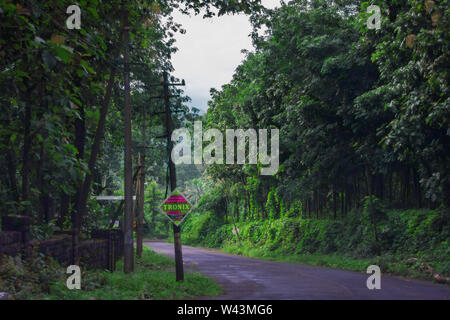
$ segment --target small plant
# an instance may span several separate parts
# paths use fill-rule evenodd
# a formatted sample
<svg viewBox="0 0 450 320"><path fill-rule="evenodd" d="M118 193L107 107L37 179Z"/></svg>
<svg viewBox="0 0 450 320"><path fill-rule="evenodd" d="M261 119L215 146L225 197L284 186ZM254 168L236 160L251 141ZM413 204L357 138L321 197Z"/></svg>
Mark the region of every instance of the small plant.
<svg viewBox="0 0 450 320"><path fill-rule="evenodd" d="M55 232L60 230L60 229L56 224L56 220L52 220L47 223L44 223L40 225L32 225L30 228L30 234L33 239L42 240L47 239L51 237L55 234Z"/></svg>
<svg viewBox="0 0 450 320"><path fill-rule="evenodd" d="M52 284L58 281L64 281L64 269L53 259L33 249L31 256L24 260L19 256L5 256L0 263L0 287L5 291L12 295L16 299L32 299L41 295L50 293L50 288Z"/></svg>

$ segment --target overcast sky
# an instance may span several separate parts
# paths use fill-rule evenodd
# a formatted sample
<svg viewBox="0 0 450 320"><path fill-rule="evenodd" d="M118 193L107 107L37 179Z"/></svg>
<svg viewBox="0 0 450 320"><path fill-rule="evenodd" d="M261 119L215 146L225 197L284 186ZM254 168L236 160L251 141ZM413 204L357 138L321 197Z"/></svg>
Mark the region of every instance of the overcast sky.
<svg viewBox="0 0 450 320"><path fill-rule="evenodd" d="M219 89L231 80L235 69L241 62L245 56L241 53L242 49L252 50L252 46L250 36L251 28L248 16L241 14L203 19L201 15L190 17L175 12L174 17L175 21L181 23L187 32L183 35L177 33L175 46L180 50L173 57L172 62L175 69L174 76L186 80L185 93L192 98L191 106L195 106L203 111L207 110L207 102L209 98L209 90L213 87ZM279 6L280 0L263 0L262 3L269 8Z"/></svg>

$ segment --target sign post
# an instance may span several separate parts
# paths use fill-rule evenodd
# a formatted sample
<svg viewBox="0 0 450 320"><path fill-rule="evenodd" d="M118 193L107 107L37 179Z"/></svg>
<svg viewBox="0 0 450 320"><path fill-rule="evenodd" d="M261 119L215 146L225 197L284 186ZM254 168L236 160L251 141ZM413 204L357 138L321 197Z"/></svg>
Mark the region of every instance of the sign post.
<svg viewBox="0 0 450 320"><path fill-rule="evenodd" d="M173 224L174 238L175 259L176 269L176 281L184 281L184 275L182 254L181 233L181 224L189 213L192 207L191 205L185 198L181 193L175 190L167 200L165 200L161 206L161 210L162 209Z"/></svg>
<svg viewBox="0 0 450 320"><path fill-rule="evenodd" d="M173 197L177 197L181 196L187 204L187 202L181 194L176 194L176 170L175 165L171 158L173 143L171 138L173 130L171 111L170 106L170 93L169 86L184 86L185 84L184 80L180 83L169 83L168 73L164 71L163 76L164 102L165 102L166 128L166 132L168 152L169 161L168 161L170 180L170 189L173 195L165 201L169 201ZM190 209L185 213L181 213L184 209L176 211L166 211L163 209L167 214L167 216L173 221L174 242L176 269L176 281L184 281L184 275L182 254L181 233L181 229L179 225L183 220L185 216ZM179 205L183 205L180 201Z"/></svg>
<svg viewBox="0 0 450 320"><path fill-rule="evenodd" d="M184 271L183 262L182 251L181 234L181 230L180 226L173 224L174 240L175 261L176 269L176 281L183 281L184 279Z"/></svg>

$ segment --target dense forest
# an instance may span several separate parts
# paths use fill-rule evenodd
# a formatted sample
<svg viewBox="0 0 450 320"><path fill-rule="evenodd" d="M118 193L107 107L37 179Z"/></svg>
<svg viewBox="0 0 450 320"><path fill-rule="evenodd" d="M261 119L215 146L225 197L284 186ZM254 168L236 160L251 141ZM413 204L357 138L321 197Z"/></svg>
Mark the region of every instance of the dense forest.
<svg viewBox="0 0 450 320"><path fill-rule="evenodd" d="M234 252L262 249L258 256L270 255L275 249L282 255L314 252L352 254L358 257L368 257L388 253L398 257L403 252L408 257L422 255L424 260L443 262L442 269L449 273L448 251L450 190L449 63L449 22L447 1L289 1L280 8L252 15L254 52L248 52L245 61L237 68L232 81L219 90L211 89L212 97L204 120L210 128L280 128L280 170L275 176L260 176L257 166L234 166L214 165L207 168L203 181L214 181L213 187L207 188L198 205L200 213L192 217L185 229L185 241L211 246L234 247ZM382 13L381 29L367 29L367 8L371 3L379 5Z"/></svg>
<svg viewBox="0 0 450 320"><path fill-rule="evenodd" d="M73 223L89 228L104 221L106 206L101 207L92 196L104 194L123 193L124 95L124 12L128 14L130 34L128 65L132 83L132 153L136 165L139 152L147 156L146 173L150 180L164 184L167 163L163 100L158 98L163 92L162 79L163 73L172 71L171 54L177 50L174 46L174 33L185 31L169 16L175 8L191 14L203 10L206 16L211 16L213 7L220 8L218 14L232 13L240 10L249 11L254 4L228 4L222 1L132 1L125 4L120 1L90 1L81 3L83 15L80 31L66 28L66 8L70 6L70 1L2 1L0 9L1 103L1 193L0 208L1 215L24 215L32 218L37 236L51 233L53 229L70 229ZM175 127L197 118L198 110L188 108L183 104L189 99L179 90L171 88L171 105Z"/></svg>
<svg viewBox="0 0 450 320"><path fill-rule="evenodd" d="M410 254L425 252L429 262L436 261L439 272L450 275L449 249L450 225L450 174L449 17L448 0L346 1L305 0L285 1L277 9L263 9L257 1L160 0L156 1L78 1L83 11L81 30L66 29L66 10L72 1L15 1L1 0L0 6L0 217L25 216L31 219L32 238L46 239L58 232L67 232L75 238L87 238L93 229L113 228L115 221L123 219L123 204L96 201L98 195L124 195L124 155L132 157L133 195L139 182L145 186L144 198L145 232L149 237L166 237L170 234L169 223L158 208L168 194L169 148L164 107L164 74L173 72L170 56L177 51L174 34L186 32L171 16L174 10L210 17L241 12L249 15L253 30L251 35L254 49L246 52L230 83L212 90L207 113L188 106L189 99L180 87L169 87L173 126L192 128L194 121L202 120L204 128L280 129L279 172L272 176L260 175L260 165L177 165L177 186L197 207L183 227L184 240L190 243L214 246L262 246L268 251L279 249L281 253L354 252L358 246L358 257L369 257L404 248ZM381 7L381 28L372 30L367 27L369 4ZM126 103L131 104L131 153L124 152L127 136ZM182 80L169 77L173 84ZM308 244L307 237L317 237Z"/></svg>
<svg viewBox="0 0 450 320"><path fill-rule="evenodd" d="M264 204L268 201L283 200L285 210L296 207L304 217L315 218L344 216L351 210L360 208L362 199L367 196L375 197L390 207L401 208L435 208L449 205L450 195L448 85L448 20L444 13L447 9L445 1L425 6L422 1L388 1L379 3L389 14L383 14L381 29L376 31L364 28L367 15L358 1L346 2L346 6L332 4L327 1L296 1L277 10L251 17L254 27L253 38L255 49L237 69L232 82L218 91L213 90L206 121L209 126L221 128L279 128L281 132L280 151L281 170L275 177L259 177L255 168L231 168L224 166L208 169L213 178L226 181L236 189L243 188L244 199L254 209L247 212L263 219L271 215ZM268 30L262 35L257 30L265 26ZM279 210L271 214L280 216Z"/></svg>

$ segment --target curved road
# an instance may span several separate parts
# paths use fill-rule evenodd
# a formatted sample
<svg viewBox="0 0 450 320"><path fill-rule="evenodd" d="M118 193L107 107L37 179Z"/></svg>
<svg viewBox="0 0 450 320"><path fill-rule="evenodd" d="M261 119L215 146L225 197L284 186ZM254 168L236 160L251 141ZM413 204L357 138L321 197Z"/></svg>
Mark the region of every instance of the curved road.
<svg viewBox="0 0 450 320"><path fill-rule="evenodd" d="M219 284L224 288L225 294L216 299L280 300L345 299L450 299L450 286L435 284L427 282L414 280L407 280L399 277L381 276L381 290L368 290L366 286L367 279L370 275L361 273L296 264L276 262L260 260L233 255L207 249L184 246L182 247L184 263L188 269L198 271L216 279ZM174 253L173 244L162 242L146 242L147 245L157 252L173 257Z"/></svg>

